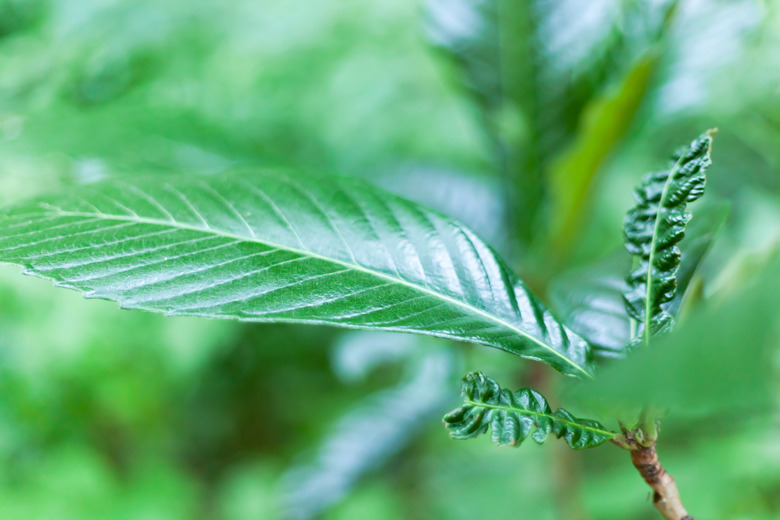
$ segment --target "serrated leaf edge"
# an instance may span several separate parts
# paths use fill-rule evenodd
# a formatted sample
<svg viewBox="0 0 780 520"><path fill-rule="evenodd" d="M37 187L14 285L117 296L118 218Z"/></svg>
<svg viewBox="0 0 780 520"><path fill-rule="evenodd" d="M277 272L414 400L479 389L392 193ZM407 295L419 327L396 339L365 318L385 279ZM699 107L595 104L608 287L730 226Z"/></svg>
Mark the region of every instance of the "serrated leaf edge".
<svg viewBox="0 0 780 520"><path fill-rule="evenodd" d="M669 170L669 174L666 179L658 204L659 210L659 215L655 220L652 237L650 243L648 259L648 271L645 278L645 298L642 337L646 346L650 344L652 318L651 314L652 302L651 294L653 285L653 268L660 228L663 220L660 216L661 207L663 208L669 194L669 189L672 185L683 161L686 157L684 152ZM712 137L717 131L717 129L710 129L704 135L710 137L705 156L711 154L712 144ZM673 271L675 274L679 268L679 264ZM632 338L634 334L632 331Z"/></svg>
<svg viewBox="0 0 780 520"><path fill-rule="evenodd" d="M551 353L573 368L587 379L593 379L593 375L586 369L545 343L510 323L466 303L450 297L445 294L433 291L425 287L411 283L401 278L396 278L381 272L368 269L356 263L350 263L334 258L321 255L311 251L260 239L255 234L252 229L248 227L249 235L240 235L219 230L210 226L204 221L203 226L195 226L173 220L153 219L137 216L114 215L99 211L91 212L84 212L66 211L56 206L43 202L38 202L39 207L66 217L96 217L112 220L162 226L169 226L184 230L200 232L208 232L220 236L237 240L257 243L333 263L405 286L430 295L481 316L488 320L510 329L526 339L538 345ZM417 333L455 339L459 338L440 333L433 334L425 331L414 331ZM38 272L28 273L40 277ZM534 357L524 356L528 358L545 361ZM60 286L68 287L68 285L59 283ZM410 332L406 329L401 332Z"/></svg>

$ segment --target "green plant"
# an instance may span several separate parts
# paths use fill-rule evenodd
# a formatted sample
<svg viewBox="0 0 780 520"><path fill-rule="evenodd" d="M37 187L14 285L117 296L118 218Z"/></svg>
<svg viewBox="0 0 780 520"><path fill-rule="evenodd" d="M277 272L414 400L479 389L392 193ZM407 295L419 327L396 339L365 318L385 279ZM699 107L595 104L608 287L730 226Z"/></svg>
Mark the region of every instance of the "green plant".
<svg viewBox="0 0 780 520"><path fill-rule="evenodd" d="M699 245L690 255L682 254L683 268L679 277L680 244L690 217L686 206L703 194L713 132L708 132L675 154L669 169L648 175L636 190L636 205L625 218L626 246L635 259L624 288L625 312L611 312L626 325L631 334L610 344L578 326L578 315L602 307L584 306L563 311L563 322L551 313L495 252L467 228L448 217L354 179L276 171L237 170L214 176L160 175L134 179L112 178L57 195L47 196L13 206L0 214L0 260L24 266L25 273L51 279L56 285L79 290L88 298L112 299L125 308L184 315L262 322L316 323L351 328L409 332L483 344L550 365L559 372L586 382L580 393L588 396L590 381L599 377L593 357L626 357L635 349L653 349L656 339L671 333L693 271L708 247ZM493 440L500 445L518 445L529 436L541 443L551 434L563 438L574 449L592 448L608 441L630 451L634 465L654 491L654 503L666 519L688 519L673 481L658 461L655 448L662 409L652 402L631 404L616 415L620 429L612 431L597 421L578 418L562 409L553 412L543 395L526 387L512 394L481 373L471 373L463 379L464 404L444 418L454 438L472 438L492 429ZM586 337L572 332L566 320ZM708 220L716 228L723 219Z"/></svg>
<svg viewBox="0 0 780 520"><path fill-rule="evenodd" d="M476 345L429 336L280 323L261 324L120 310L114 302L88 300L0 263L0 518L84 520L122 517L194 520L379 520L511 518L586 520L651 519L658 514L626 451L610 444L576 452L552 427L543 446L528 438L520 449L496 448L488 433L468 442L453 442L438 419L458 405L458 378L477 369L512 391L525 386L541 394L551 409L596 421L614 434L638 421L643 407L663 417L656 452L675 479L687 510L697 518L777 519L780 508L780 450L776 450L779 263L770 263L780 241L779 2L601 0L586 10L575 0L379 0L367 2L214 1L0 0L0 198L0 211L8 204L105 178L161 172L214 175L232 164L323 171L358 177L461 221L492 247L560 321L591 345L595 378L561 377L549 366ZM642 171L663 166L668 151L715 124L720 125L704 198L694 203L682 242L677 296L664 306L677 322L672 331L625 349L638 324L626 314L624 274L631 270L620 226Z"/></svg>

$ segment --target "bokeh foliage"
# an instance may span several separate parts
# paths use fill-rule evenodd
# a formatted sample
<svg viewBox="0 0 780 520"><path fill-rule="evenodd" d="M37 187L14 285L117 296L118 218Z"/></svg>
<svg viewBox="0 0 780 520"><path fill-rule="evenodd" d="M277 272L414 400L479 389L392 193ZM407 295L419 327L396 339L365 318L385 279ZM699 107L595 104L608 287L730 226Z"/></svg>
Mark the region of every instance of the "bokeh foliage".
<svg viewBox="0 0 780 520"><path fill-rule="evenodd" d="M661 404L670 407L683 391L695 420L671 406L660 447L690 509L703 518L774 518L780 510L780 453L776 448L777 298L771 258L780 238L780 6L764 1L681 0L673 10L668 2L598 0L583 14L578 1L537 0L507 34L523 44L509 47L529 58L521 69L509 68L512 102L485 112L485 102L462 88L463 69L426 30L438 8L457 29L465 1L375 0L371 2L305 1L0 0L0 199L5 204L62 185L84 183L115 174L212 174L236 164L272 165L360 176L460 217L504 253L541 295L560 272L574 273L622 249L621 222L640 176L705 128L718 127L706 197L731 201L732 214L694 280L706 304L691 303L680 338L707 341L672 358L691 369L674 375ZM456 399L461 368L484 370L514 388L527 380L529 364L484 349L395 336L358 336L313 327L257 326L120 311L111 303L85 300L4 266L0 271L0 518L122 519L427 518L517 518L518 507L535 519L560 518L576 498L556 496L555 447L527 445L517 451L498 450L488 442L453 443L437 419ZM594 518L652 518L643 486L621 451L606 447L581 454L580 514ZM420 425L347 450L337 440L374 413ZM544 198L530 223L518 224L517 187L530 179ZM707 390L726 370L729 384L742 385L729 402L723 385L713 399L742 405L732 414L713 413ZM696 356L714 356L725 348L731 355L696 368ZM606 387L636 380L623 374L604 379ZM752 343L740 356L740 329ZM325 498L310 482L330 483ZM409 388L431 398L412 400ZM575 206L574 218L555 220ZM520 156L500 159L507 148Z"/></svg>

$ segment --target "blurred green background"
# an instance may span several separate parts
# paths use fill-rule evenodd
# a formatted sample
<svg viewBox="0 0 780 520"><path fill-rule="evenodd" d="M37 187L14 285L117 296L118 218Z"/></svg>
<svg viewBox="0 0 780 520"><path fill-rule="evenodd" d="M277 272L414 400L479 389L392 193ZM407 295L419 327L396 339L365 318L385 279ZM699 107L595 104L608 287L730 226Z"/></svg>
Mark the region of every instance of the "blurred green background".
<svg viewBox="0 0 780 520"><path fill-rule="evenodd" d="M707 301L685 338L722 326L755 332L746 339L777 347L779 286L774 255L780 240L780 5L770 0L592 1L386 0L347 2L340 0L0 0L0 202L8 203L61 186L92 182L105 176L166 171L208 176L236 164L289 167L358 176L461 218L498 249L544 298L559 273L591 264L621 251L621 217L632 203L631 190L644 172L663 167L670 152L708 128L718 127L706 198L730 201L730 218L696 278ZM547 369L490 349L406 336L176 318L120 310L112 302L90 301L0 266L0 519L210 519L233 520L493 518L655 519L646 488L622 451L611 446L573 455L554 443L499 450L486 440L451 442L439 420L457 402L458 378L477 368L512 386L534 382L557 404L557 376ZM780 513L780 457L776 386L772 384L749 413L688 416L671 410L658 447L665 466L676 477L686 506L698 518L777 518ZM734 356L730 369L752 382L765 360L747 354ZM744 348L737 334L708 334L707 352ZM706 372L710 385L723 374Z"/></svg>

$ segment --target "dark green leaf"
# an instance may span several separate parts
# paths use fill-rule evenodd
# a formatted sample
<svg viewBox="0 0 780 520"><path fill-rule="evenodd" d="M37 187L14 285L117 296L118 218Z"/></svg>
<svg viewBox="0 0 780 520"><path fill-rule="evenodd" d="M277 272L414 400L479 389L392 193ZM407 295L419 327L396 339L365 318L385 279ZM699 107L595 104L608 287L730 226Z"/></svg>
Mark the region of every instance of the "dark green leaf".
<svg viewBox="0 0 780 520"><path fill-rule="evenodd" d="M641 58L628 72L618 88L594 98L584 109L577 138L571 146L551 166L549 176L552 211L552 244L561 255L569 250L583 221L582 215L602 165L613 152L631 126L635 115L642 103L649 88L661 54L654 49Z"/></svg>
<svg viewBox="0 0 780 520"><path fill-rule="evenodd" d="M593 265L564 272L552 281L549 290L553 306L567 326L585 339L592 345L597 356L610 357L622 356L631 337L631 325L626 311L623 295L627 290L627 284L619 274L626 271L627 260L623 254L613 255ZM708 203L697 208L696 213L686 230L685 237L678 245L681 252L681 260L677 275L677 289L675 297L665 309L676 318L682 300L694 275L718 234L729 212L729 204L723 201Z"/></svg>
<svg viewBox="0 0 780 520"><path fill-rule="evenodd" d="M680 262L680 253L677 244L683 237L690 214L686 211L688 203L698 199L704 192L706 168L710 165L710 152L713 132L708 132L697 139L689 146L676 153L669 169L648 174L635 192L636 206L628 212L624 224L626 247L630 253L636 257L638 265L627 278L628 289L625 294L626 306L629 315L639 323L638 336L647 344L653 334L672 326L673 316L662 306L674 299L677 287L676 273Z"/></svg>
<svg viewBox="0 0 780 520"><path fill-rule="evenodd" d="M123 307L157 311L173 315L192 315L266 322L272 321L314 323L356 328L419 333L485 344L549 364L567 375L589 376L589 346L561 325L473 232L449 218L354 179L276 172L237 171L213 177L158 176L131 180L112 179L66 193L15 206L0 214L0 260L25 266L26 272L54 280L55 284L84 292L86 297L116 300Z"/></svg>
<svg viewBox="0 0 780 520"><path fill-rule="evenodd" d="M539 48L536 31L538 12L534 4L520 0L429 0L427 27L431 42L455 63L462 84L477 102L482 125L493 147L497 165L509 181L511 207L514 230L525 240L530 237L542 197L541 157L544 153L539 142L543 124L558 124L556 117L547 114L543 123L541 112L538 108Z"/></svg>
<svg viewBox="0 0 780 520"><path fill-rule="evenodd" d="M471 372L462 379L462 393L465 398L464 405L444 416L444 421L454 439L468 439L476 437L492 429L492 440L497 444L503 446L518 446L530 435L538 443L543 443L551 432L558 438L563 437L572 449L581 449L595 447L615 437L616 433L606 430L599 422L575 417L563 409L553 412L547 402L541 394L528 388L523 388L514 393L500 387L496 381L478 372Z"/></svg>
<svg viewBox="0 0 780 520"><path fill-rule="evenodd" d="M15 33L21 32L34 26L44 17L47 6L45 0L0 0L0 39Z"/></svg>
<svg viewBox="0 0 780 520"><path fill-rule="evenodd" d="M576 237L580 211L587 201L591 185L601 165L628 128L646 92L659 57L658 47L640 56L636 49L648 49L665 34L674 2L665 6L640 7L631 3L592 13L584 20L580 3L573 1L530 2L521 0L427 0L429 40L455 64L460 82L477 102L484 127L494 146L499 165L507 179L513 230L524 240L550 238L562 256ZM553 196L552 237L536 236L541 222L538 218L547 192ZM657 35L635 30L627 40L624 26L657 27ZM606 89L617 82L621 83L616 92Z"/></svg>

